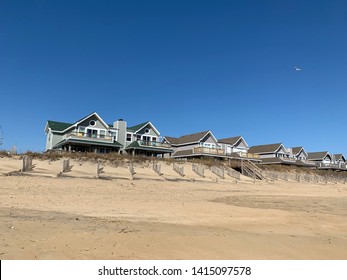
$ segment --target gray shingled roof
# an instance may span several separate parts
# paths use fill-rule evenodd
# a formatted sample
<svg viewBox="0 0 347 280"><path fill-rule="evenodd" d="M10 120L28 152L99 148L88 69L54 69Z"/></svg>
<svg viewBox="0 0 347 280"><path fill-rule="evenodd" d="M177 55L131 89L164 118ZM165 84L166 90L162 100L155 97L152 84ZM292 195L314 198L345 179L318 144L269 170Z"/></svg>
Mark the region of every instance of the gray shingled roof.
<svg viewBox="0 0 347 280"><path fill-rule="evenodd" d="M282 144L280 143L276 143L274 144L270 144L254 146L250 147L248 151L250 153L258 154L265 153L272 153L278 150Z"/></svg>
<svg viewBox="0 0 347 280"><path fill-rule="evenodd" d="M322 151L324 152L312 152L308 153L308 155L307 159L310 160L322 160L326 157L328 153L327 151Z"/></svg>
<svg viewBox="0 0 347 280"><path fill-rule="evenodd" d="M235 136L237 137L233 137L220 139L217 141L220 143L232 145L236 145L236 143L240 140L241 136Z"/></svg>
<svg viewBox="0 0 347 280"><path fill-rule="evenodd" d="M204 132L200 132L192 134L182 136L178 138L167 136L164 137L169 141L171 145L179 145L187 143L192 143L197 142L203 138L209 131L202 131Z"/></svg>
<svg viewBox="0 0 347 280"><path fill-rule="evenodd" d="M299 147L293 147L292 150L293 154L298 154L301 150L302 149L304 148L301 146Z"/></svg>
<svg viewBox="0 0 347 280"><path fill-rule="evenodd" d="M334 154L335 160L345 159L344 155L342 154Z"/></svg>

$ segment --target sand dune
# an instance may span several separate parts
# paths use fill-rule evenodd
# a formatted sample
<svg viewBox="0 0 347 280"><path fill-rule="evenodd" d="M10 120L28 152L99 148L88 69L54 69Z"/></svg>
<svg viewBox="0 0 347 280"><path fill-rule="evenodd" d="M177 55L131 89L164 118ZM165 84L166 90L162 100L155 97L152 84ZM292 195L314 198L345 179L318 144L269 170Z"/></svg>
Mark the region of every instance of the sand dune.
<svg viewBox="0 0 347 280"><path fill-rule="evenodd" d="M194 173L190 163L184 163L185 176L182 177L173 170L172 163L161 163L161 177L154 172L150 163L134 163L135 174L133 180L127 165L117 166L106 163L100 180L96 178L96 163L71 160L72 170L57 177L62 170L62 160L52 162L34 160L35 168L30 172L5 175L22 167L20 159L2 158L0 162L0 259L347 259L347 184L316 184L281 181L267 182L256 182L244 177L237 181L226 175L224 180L207 169L204 178Z"/></svg>

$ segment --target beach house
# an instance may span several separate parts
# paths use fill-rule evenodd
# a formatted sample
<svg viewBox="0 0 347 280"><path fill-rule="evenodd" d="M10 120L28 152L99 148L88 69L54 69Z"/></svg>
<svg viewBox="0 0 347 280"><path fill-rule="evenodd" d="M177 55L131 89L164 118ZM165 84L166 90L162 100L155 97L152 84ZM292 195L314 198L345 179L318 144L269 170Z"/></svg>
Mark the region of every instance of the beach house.
<svg viewBox="0 0 347 280"><path fill-rule="evenodd" d="M260 164L287 164L292 165L296 163L296 159L292 153L281 143L275 143L273 144L269 144L253 146L249 148L248 152L253 154L258 155L261 160Z"/></svg>
<svg viewBox="0 0 347 280"><path fill-rule="evenodd" d="M333 163L340 168L345 169L346 169L346 160L343 154L335 154L331 155L333 156Z"/></svg>
<svg viewBox="0 0 347 280"><path fill-rule="evenodd" d="M46 139L46 146L45 151L60 150L74 152L86 152L105 153L116 152L135 155L158 156L173 152L169 144L165 143L160 136L160 133L151 122L146 122L135 126L127 127L127 123L122 119L117 120L112 124L107 124L95 111L85 117L73 123L68 123L48 120L45 127Z"/></svg>
<svg viewBox="0 0 347 280"><path fill-rule="evenodd" d="M45 127L46 139L46 151L53 150L61 150L73 152L92 152L101 153L118 152L123 146L117 141L119 136L118 133L118 129L109 125L95 112L94 112L73 123L68 123L48 120Z"/></svg>
<svg viewBox="0 0 347 280"><path fill-rule="evenodd" d="M330 168L333 163L333 158L331 154L327 151L324 151L320 152L309 152L307 158L310 161L314 163L318 167L326 168Z"/></svg>
<svg viewBox="0 0 347 280"><path fill-rule="evenodd" d="M194 158L209 157L213 157L222 158L227 156L224 150L218 142L218 141L211 131L208 130L192 134L185 135L178 137L165 136L164 139L167 143L169 143L174 151L172 155L173 158Z"/></svg>
<svg viewBox="0 0 347 280"><path fill-rule="evenodd" d="M218 142L223 150L224 149L226 155L232 155L238 153L247 153L249 148L248 144L247 143L242 136L235 136L237 137L232 137L220 139L219 138Z"/></svg>
<svg viewBox="0 0 347 280"><path fill-rule="evenodd" d="M174 151L169 143L162 137L156 127L149 121L132 126L128 127L124 120L121 119L116 122L114 126L120 130L120 136L119 141L123 146L126 153L134 155L151 156L159 156L164 157L166 154L170 156ZM125 133L121 132L125 131Z"/></svg>

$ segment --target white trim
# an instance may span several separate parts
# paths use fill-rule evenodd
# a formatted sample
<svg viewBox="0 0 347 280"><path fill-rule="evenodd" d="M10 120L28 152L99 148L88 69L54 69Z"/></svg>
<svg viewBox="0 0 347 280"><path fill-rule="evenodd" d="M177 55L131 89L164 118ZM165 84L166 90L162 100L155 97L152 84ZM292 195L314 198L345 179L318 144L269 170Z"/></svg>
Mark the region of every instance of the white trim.
<svg viewBox="0 0 347 280"><path fill-rule="evenodd" d="M183 146L193 144L200 143L206 136L207 135L210 133L213 139L215 140L216 144L216 145L220 143L218 141L211 131L208 131L202 138L194 142L190 142L179 144L173 144L164 137L168 143L169 143L173 146ZM187 135L184 135L174 139L178 139L181 137L185 136ZM196 134L198 134L197 132ZM173 138L175 137L171 137Z"/></svg>
<svg viewBox="0 0 347 280"><path fill-rule="evenodd" d="M74 127L77 127L78 125L79 124L92 116L95 115L104 126L106 129L110 129L110 128L96 112L94 112L92 113L80 120L76 122L69 127L62 131L60 132L64 133L70 129Z"/></svg>
<svg viewBox="0 0 347 280"><path fill-rule="evenodd" d="M159 137L160 135L160 133L150 121L146 123L141 127L137 130L133 132L135 134L149 124L150 124L150 125L154 131Z"/></svg>
<svg viewBox="0 0 347 280"><path fill-rule="evenodd" d="M217 145L218 141L216 137L215 137L211 131L208 131L198 142L202 141L202 138L203 140L206 136L207 135L210 133L214 140L215 140L215 141Z"/></svg>

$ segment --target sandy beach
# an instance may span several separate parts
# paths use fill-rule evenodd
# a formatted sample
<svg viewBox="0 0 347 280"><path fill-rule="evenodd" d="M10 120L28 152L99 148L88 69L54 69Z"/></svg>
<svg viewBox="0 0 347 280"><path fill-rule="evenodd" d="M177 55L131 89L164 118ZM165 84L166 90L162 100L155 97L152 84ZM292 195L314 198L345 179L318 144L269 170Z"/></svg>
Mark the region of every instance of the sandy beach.
<svg viewBox="0 0 347 280"><path fill-rule="evenodd" d="M172 163L161 163L161 176L155 173L149 163L138 163L133 166L136 173L132 179L128 167L105 165L101 179L96 179L96 163L72 161L72 171L57 177L62 165L62 160L51 162L34 159L34 171L4 176L10 172L19 170L22 163L20 159L1 158L0 166L0 259L186 259L347 259L347 184L323 183L316 184L281 180L272 182L258 181L242 176L240 180L229 177L222 179L206 169L204 179L193 172L190 163L184 163L185 176L181 177L172 169Z"/></svg>

